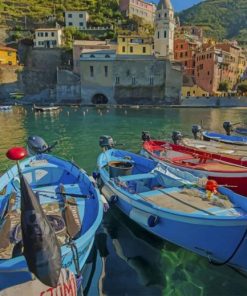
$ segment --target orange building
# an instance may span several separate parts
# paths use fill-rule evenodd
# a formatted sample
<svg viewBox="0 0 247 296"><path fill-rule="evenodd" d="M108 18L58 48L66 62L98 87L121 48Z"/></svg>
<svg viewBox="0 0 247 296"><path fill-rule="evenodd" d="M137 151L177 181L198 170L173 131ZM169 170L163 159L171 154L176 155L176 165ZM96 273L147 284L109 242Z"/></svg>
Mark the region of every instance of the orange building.
<svg viewBox="0 0 247 296"><path fill-rule="evenodd" d="M9 47L1 46L0 47L0 66L1 64L8 65L17 65L17 50Z"/></svg>
<svg viewBox="0 0 247 296"><path fill-rule="evenodd" d="M234 90L235 87L240 78L243 74L246 67L246 59L242 53L241 48L231 43L220 43L213 46L207 48L204 46L201 51L196 53L195 64L196 68L195 73L196 84L211 94L217 94L219 88L220 82L227 82L229 90Z"/></svg>
<svg viewBox="0 0 247 296"><path fill-rule="evenodd" d="M196 57L195 61L196 63L195 72L195 76L196 84L206 91L211 95L217 94L219 87L220 82L224 82L229 80L229 67L231 56L228 52L223 51L214 47L212 47L207 49L200 52L196 53Z"/></svg>
<svg viewBox="0 0 247 296"><path fill-rule="evenodd" d="M198 42L184 38L176 38L174 42L174 59L181 62L183 66L183 73L194 77L195 73L195 56L196 52L200 45Z"/></svg>

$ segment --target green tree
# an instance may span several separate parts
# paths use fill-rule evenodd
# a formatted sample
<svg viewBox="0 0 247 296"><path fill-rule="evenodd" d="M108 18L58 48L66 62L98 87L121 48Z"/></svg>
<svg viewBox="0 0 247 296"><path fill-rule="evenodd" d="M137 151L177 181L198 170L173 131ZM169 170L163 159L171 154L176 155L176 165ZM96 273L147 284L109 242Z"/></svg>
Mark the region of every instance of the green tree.
<svg viewBox="0 0 247 296"><path fill-rule="evenodd" d="M243 82L238 85L238 92L240 92L242 94L247 93L247 81Z"/></svg>
<svg viewBox="0 0 247 296"><path fill-rule="evenodd" d="M225 82L220 82L218 89L219 91L224 92L228 92L229 88L229 86L228 82L224 81Z"/></svg>

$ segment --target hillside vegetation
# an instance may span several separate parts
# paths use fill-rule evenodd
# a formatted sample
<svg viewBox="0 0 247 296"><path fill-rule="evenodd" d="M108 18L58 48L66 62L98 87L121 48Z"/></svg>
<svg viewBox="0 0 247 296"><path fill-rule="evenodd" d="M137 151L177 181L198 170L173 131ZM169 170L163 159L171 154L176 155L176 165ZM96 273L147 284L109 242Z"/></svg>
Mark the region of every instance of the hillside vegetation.
<svg viewBox="0 0 247 296"><path fill-rule="evenodd" d="M63 22L64 18L64 12L67 10L86 10L89 12L91 25L98 26L110 25L113 24L123 17L122 16L118 7L118 1L116 0L69 0L4 0L0 0L0 23L3 24L19 23L25 25L26 21L26 25L34 23L40 23L46 20L51 19L51 17L55 16L55 20L59 22Z"/></svg>
<svg viewBox="0 0 247 296"><path fill-rule="evenodd" d="M190 24L202 26L207 36L213 37L217 40L230 39L236 39L241 43L247 45L247 0L207 0L184 11L179 14L181 23L184 24Z"/></svg>

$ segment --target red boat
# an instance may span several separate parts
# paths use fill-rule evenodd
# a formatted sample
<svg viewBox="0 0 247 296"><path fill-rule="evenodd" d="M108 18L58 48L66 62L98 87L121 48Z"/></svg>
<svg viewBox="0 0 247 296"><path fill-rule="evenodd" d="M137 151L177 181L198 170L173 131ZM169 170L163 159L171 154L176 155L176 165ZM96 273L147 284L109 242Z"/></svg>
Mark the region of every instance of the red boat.
<svg viewBox="0 0 247 296"><path fill-rule="evenodd" d="M241 160L235 159L228 156L206 152L198 149L177 145L164 141L155 141L151 140L144 142L143 147L150 157L156 160L167 163L171 166L183 170L185 170L197 176L201 177L205 176L210 179L214 179L218 184L223 185L242 195L247 195L247 167L245 167L246 163L242 163Z"/></svg>

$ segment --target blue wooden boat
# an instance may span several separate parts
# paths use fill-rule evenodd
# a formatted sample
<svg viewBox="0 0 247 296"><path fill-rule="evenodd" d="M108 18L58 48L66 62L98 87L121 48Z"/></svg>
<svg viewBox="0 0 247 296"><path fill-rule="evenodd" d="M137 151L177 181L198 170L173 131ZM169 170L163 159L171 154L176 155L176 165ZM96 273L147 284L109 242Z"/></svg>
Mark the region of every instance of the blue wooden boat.
<svg viewBox="0 0 247 296"><path fill-rule="evenodd" d="M22 232L20 224L20 204L21 202L20 181L16 164L0 177L0 289L0 294L9 295L42 295L77 295L77 289L80 285L82 276L81 271L89 255L94 242L95 233L101 223L103 212L103 207L101 197L99 192L85 172L73 163L51 155L40 153L21 161L19 165L22 173L32 189L36 194L43 211L48 219L54 230L61 249L62 269L57 287L53 288L47 286L41 283L29 270L23 253L22 238ZM7 219L10 221L8 232L1 231L3 228ZM70 209L70 221L66 220L65 207ZM66 292L67 289L71 290Z"/></svg>
<svg viewBox="0 0 247 296"><path fill-rule="evenodd" d="M118 150L113 148L105 151L99 155L97 162L98 168L98 182L102 188L102 192L110 203L114 203L117 207L131 219L151 233L200 255L207 257L212 262L218 265L228 264L243 270L247 270L247 199L222 186L218 188L217 198L213 201L207 199L209 191L205 191L204 186L197 186L201 180L188 173L170 167L127 151Z"/></svg>
<svg viewBox="0 0 247 296"><path fill-rule="evenodd" d="M236 135L227 135L219 133L214 132L204 131L202 133L204 140L211 140L225 143L239 145L247 145L247 137L244 137Z"/></svg>

